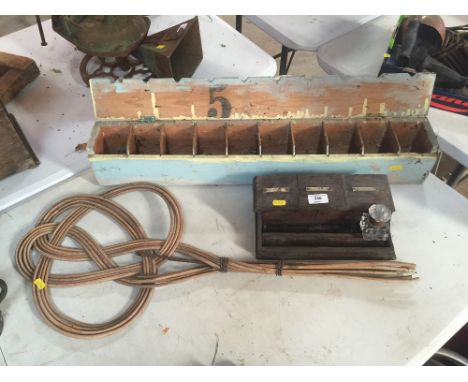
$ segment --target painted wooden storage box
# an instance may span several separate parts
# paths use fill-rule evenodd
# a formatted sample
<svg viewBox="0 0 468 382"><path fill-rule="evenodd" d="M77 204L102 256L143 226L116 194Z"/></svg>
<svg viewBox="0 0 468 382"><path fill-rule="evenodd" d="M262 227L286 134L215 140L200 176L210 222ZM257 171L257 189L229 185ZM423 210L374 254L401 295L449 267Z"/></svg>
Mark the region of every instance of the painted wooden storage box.
<svg viewBox="0 0 468 382"><path fill-rule="evenodd" d="M390 74L379 78L361 77L342 78L335 76L311 78L288 76L273 78L221 79L210 81L187 79L176 82L171 79L153 79L147 82L136 80L111 81L106 79L92 79L91 86L94 108L97 119L88 144L89 159L99 184L112 184L142 180L173 184L251 184L255 175L299 173L336 173L387 174L392 183L415 183L423 181L435 163L438 150L436 138L426 117L434 81L433 74L418 74L412 77L405 74Z"/></svg>

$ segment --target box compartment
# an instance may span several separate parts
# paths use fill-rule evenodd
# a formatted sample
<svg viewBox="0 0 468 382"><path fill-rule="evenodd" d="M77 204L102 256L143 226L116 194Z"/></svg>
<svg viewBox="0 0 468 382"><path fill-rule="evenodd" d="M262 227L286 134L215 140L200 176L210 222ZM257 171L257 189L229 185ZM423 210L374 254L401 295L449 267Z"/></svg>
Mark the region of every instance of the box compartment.
<svg viewBox="0 0 468 382"><path fill-rule="evenodd" d="M163 125L146 124L140 124L142 125L135 124L132 128L133 137L134 141L134 151L130 154L155 155L160 155L164 152L165 146L165 136L164 132Z"/></svg>
<svg viewBox="0 0 468 382"><path fill-rule="evenodd" d="M228 155L258 155L260 152L260 148L259 123L254 121L229 121L226 125L228 137Z"/></svg>
<svg viewBox="0 0 468 382"><path fill-rule="evenodd" d="M328 143L328 149L327 154L345 154L349 153L360 154L364 154L364 145L359 131L356 127L356 122L352 120L342 120L338 121L324 121L324 132L325 138Z"/></svg>
<svg viewBox="0 0 468 382"><path fill-rule="evenodd" d="M195 131L197 138L195 142L196 146L193 151L200 155L227 155L227 127L226 123L214 122L197 122L195 126Z"/></svg>
<svg viewBox="0 0 468 382"><path fill-rule="evenodd" d="M429 153L433 151L435 145L431 141L428 131L424 122L416 120L400 120L394 119L390 121L390 125L397 137L401 148L401 152L406 152Z"/></svg>
<svg viewBox="0 0 468 382"><path fill-rule="evenodd" d="M123 125L106 125L100 128L96 137L93 147L95 154L127 154L127 145L130 133L131 128L131 124L125 124Z"/></svg>

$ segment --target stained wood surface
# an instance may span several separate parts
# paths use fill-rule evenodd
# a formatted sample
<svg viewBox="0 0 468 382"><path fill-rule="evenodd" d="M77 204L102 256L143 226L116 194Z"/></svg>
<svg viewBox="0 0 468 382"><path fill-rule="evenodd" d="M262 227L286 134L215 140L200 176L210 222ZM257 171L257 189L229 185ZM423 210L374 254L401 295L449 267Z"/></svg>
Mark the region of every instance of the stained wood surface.
<svg viewBox="0 0 468 382"><path fill-rule="evenodd" d="M33 60L29 58L4 52L0 52L0 100L5 104L15 97L25 86L36 78L39 74L39 69Z"/></svg>
<svg viewBox="0 0 468 382"><path fill-rule="evenodd" d="M242 79L217 79L212 81L189 79L183 79L179 82L169 79L152 79L146 83L140 80L127 80L112 82L107 79L91 79L91 89L96 115L98 119L135 119L147 118L162 119L205 119L209 118L254 119L280 118L287 119L316 118L349 118L373 116L395 117L408 116L423 116L427 114L435 78L433 74L417 74L412 77L405 74L388 74L378 78L370 77L351 77L343 78L332 76L308 78L300 76L267 77Z"/></svg>
<svg viewBox="0 0 468 382"><path fill-rule="evenodd" d="M9 114L1 102L0 103L0 180L15 173L38 166L39 162L24 136L13 115Z"/></svg>

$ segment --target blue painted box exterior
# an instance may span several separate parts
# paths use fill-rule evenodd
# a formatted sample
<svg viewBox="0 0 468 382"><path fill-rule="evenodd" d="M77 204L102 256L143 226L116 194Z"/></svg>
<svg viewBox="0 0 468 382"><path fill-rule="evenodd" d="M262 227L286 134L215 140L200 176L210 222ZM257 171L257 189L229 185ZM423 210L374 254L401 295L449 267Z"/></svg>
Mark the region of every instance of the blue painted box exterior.
<svg viewBox="0 0 468 382"><path fill-rule="evenodd" d="M130 156L112 155L105 158L94 157L90 159L92 168L99 183L105 185L109 185L137 181L152 181L168 184L180 185L209 184L217 185L224 184L252 184L253 178L258 175L306 173L338 173L361 174L387 174L391 183L421 183L429 173L434 165L434 157L399 157L387 155L371 155L364 157L357 155L335 155L327 157L319 156L299 156L293 157L270 156L259 158L225 158L221 157L199 158L155 158L151 156Z"/></svg>

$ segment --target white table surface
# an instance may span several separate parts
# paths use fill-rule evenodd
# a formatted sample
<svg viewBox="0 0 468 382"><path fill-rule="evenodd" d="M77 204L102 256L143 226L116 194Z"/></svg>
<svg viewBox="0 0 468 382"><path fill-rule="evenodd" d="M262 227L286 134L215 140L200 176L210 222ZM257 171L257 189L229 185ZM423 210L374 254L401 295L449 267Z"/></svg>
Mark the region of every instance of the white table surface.
<svg viewBox="0 0 468 382"><path fill-rule="evenodd" d="M254 364L387 365L422 364L468 321L468 279L465 274L468 267L468 200L432 175L421 185L391 185L396 209L392 219L392 235L398 259L416 263L420 279L414 282L383 282L333 277L279 277L266 275L218 273L157 289L149 307L130 328L113 336L97 340L78 340L63 336L47 326L40 318L32 302L31 283L23 279L14 268L14 251L19 240L36 222L40 213L60 198L81 192L86 193L102 190L95 182L89 173L62 183L0 215L0 276L9 284L9 294L1 306L5 320L4 332L0 338L0 348L7 365L65 364L108 365L143 364L210 365L219 342L215 363ZM249 259L254 250L254 215L252 209L252 191L250 186L213 187L169 187L181 204L186 223L183 241L222 256ZM114 316L128 304L128 298L135 295L131 288L110 282L81 288L53 289L52 294L57 305L67 313L81 320L95 321ZM161 212L159 199L135 192L116 199L138 217L150 236L161 237L167 229L167 213ZM105 219L92 212L78 224L91 232L103 245L125 240L126 235ZM77 270L77 263L54 268L54 272ZM78 270L90 269L81 265Z"/></svg>
<svg viewBox="0 0 468 382"><path fill-rule="evenodd" d="M382 65L383 59L393 32L396 26L399 16L380 16L359 27L348 33L342 35L320 46L317 52L317 59L320 66L323 69L329 74L350 75L372 75L377 76Z"/></svg>
<svg viewBox="0 0 468 382"><path fill-rule="evenodd" d="M42 48L36 25L0 38L0 50L33 58L41 71L40 77L27 86L7 107L8 111L14 114L31 146L41 162L39 167L16 174L0 181L0 211L88 168L89 165L86 152L75 152L76 145L87 141L95 119L93 113L89 90L83 83L79 74L79 64L84 54L76 50L73 45L52 31L50 20L43 23L48 46ZM276 72L276 63L274 59L218 17L214 16L200 16L200 29L204 58L192 77L199 78L265 76L274 76ZM193 16L153 16L150 32L153 33L184 21Z"/></svg>
<svg viewBox="0 0 468 382"><path fill-rule="evenodd" d="M296 50L304 50L315 51L323 44L337 37L349 32L374 19L379 16L365 15L335 15L331 16L311 15L293 15L289 16L269 15L248 15L247 17L250 21L284 46Z"/></svg>
<svg viewBox="0 0 468 382"><path fill-rule="evenodd" d="M468 167L468 117L433 108L430 108L428 116L434 131L436 134L441 151L449 155L465 167Z"/></svg>
<svg viewBox="0 0 468 382"><path fill-rule="evenodd" d="M345 35L339 37L320 47L317 53L317 58L321 67L329 74L352 75L378 75L383 61L383 56L397 21L398 16L382 16ZM468 167L468 117L432 108L431 107L428 116L438 139L441 150L449 155L466 167ZM468 16L442 16L446 26L454 26L468 23Z"/></svg>

